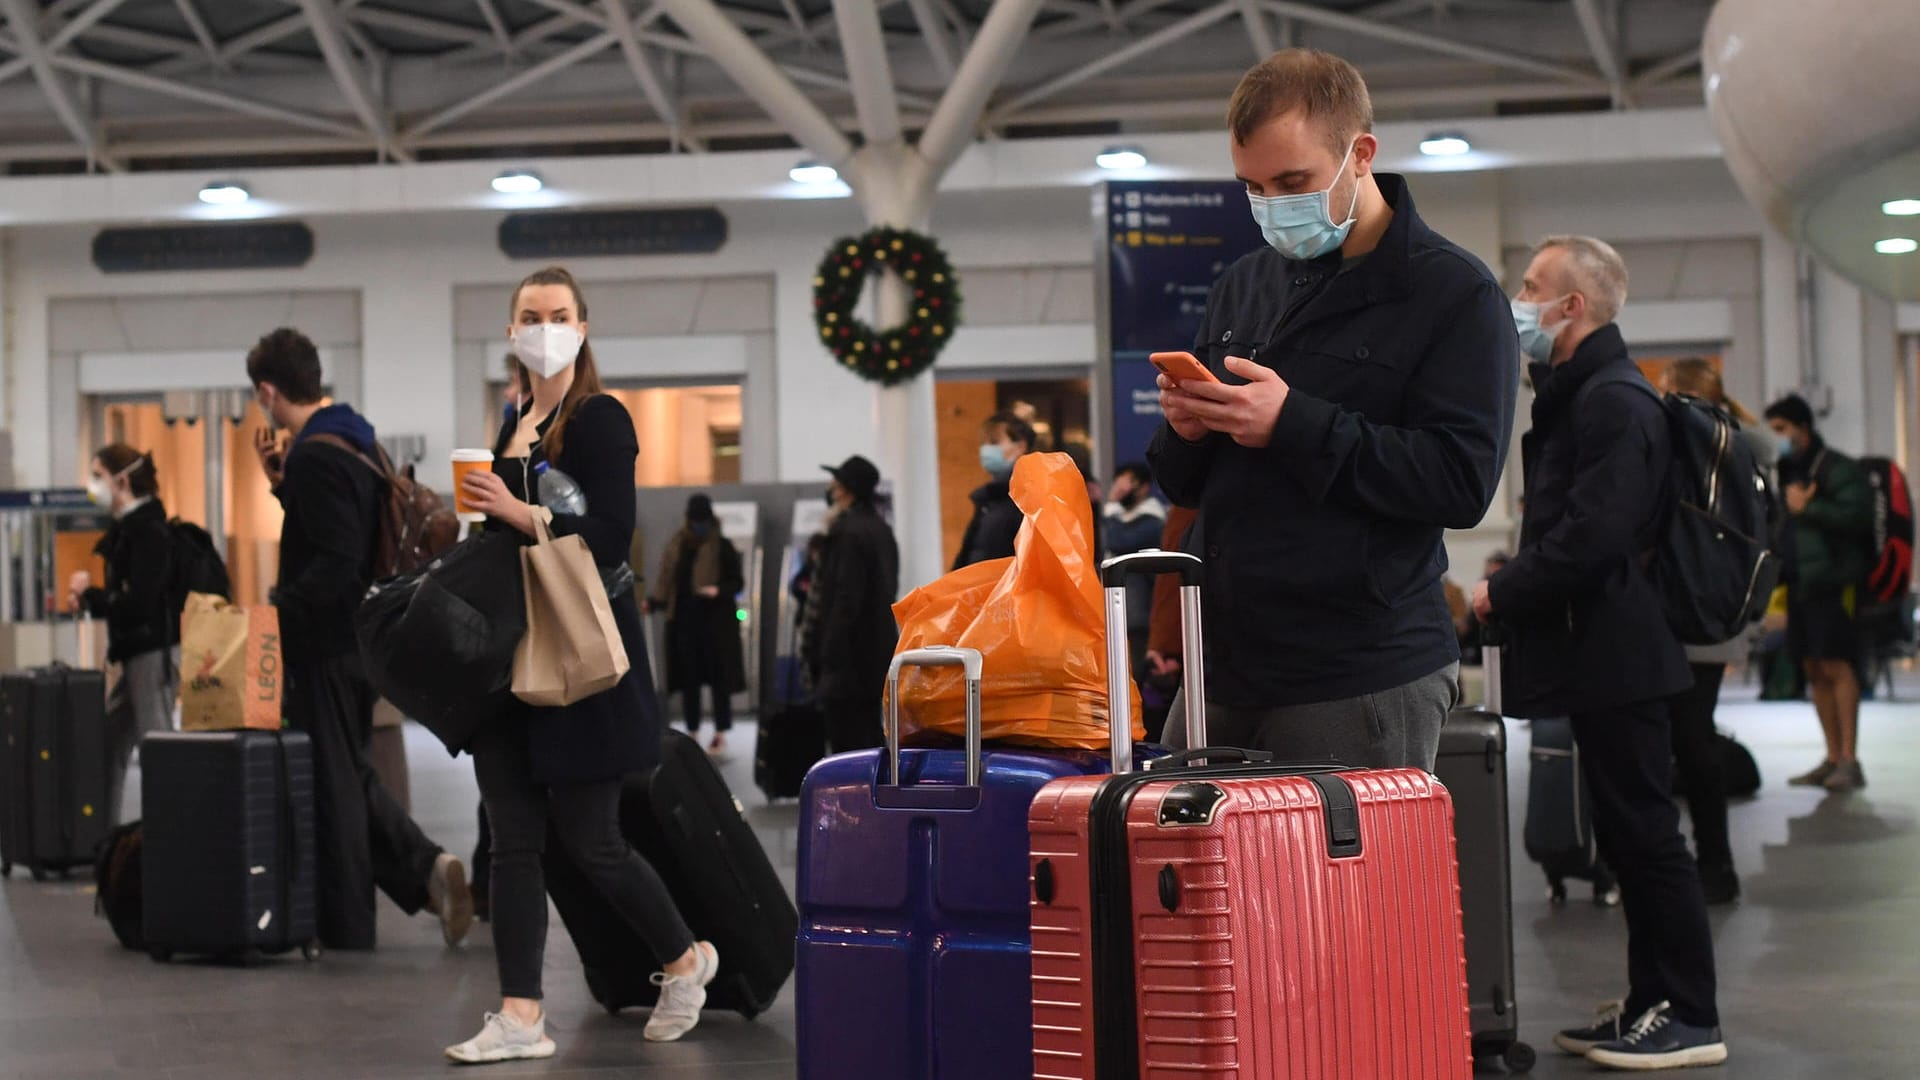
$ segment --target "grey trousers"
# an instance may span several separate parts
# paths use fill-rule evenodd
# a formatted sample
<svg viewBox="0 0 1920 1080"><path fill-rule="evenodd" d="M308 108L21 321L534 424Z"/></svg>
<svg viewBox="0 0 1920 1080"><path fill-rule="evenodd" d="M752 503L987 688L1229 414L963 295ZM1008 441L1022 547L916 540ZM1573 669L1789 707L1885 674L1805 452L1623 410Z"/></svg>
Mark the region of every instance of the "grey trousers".
<svg viewBox="0 0 1920 1080"><path fill-rule="evenodd" d="M1402 686L1349 699L1303 705L1262 708L1238 708L1209 702L1207 709L1207 742L1214 746L1268 751L1280 762L1305 763L1331 760L1360 768L1415 767L1433 771L1441 725L1459 700L1459 668L1457 663ZM1161 741L1174 750L1188 749L1184 693L1176 693Z"/></svg>
<svg viewBox="0 0 1920 1080"><path fill-rule="evenodd" d="M179 646L134 655L122 662L120 676L109 694L106 707L109 743L112 754L108 805L116 822L139 816L138 807L123 815L120 808L127 769L140 740L145 734L172 730L179 678Z"/></svg>

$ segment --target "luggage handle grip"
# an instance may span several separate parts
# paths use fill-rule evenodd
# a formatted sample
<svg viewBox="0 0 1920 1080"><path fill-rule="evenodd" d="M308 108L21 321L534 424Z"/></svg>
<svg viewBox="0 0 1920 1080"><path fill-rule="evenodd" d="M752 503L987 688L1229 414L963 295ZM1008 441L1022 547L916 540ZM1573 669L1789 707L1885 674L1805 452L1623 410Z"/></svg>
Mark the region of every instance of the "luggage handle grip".
<svg viewBox="0 0 1920 1080"><path fill-rule="evenodd" d="M1148 549L1136 552L1112 557L1101 564L1102 585L1107 589L1122 586L1129 577L1140 575L1151 576L1179 574L1183 585L1196 586L1202 585L1203 563L1199 558L1189 553L1156 549Z"/></svg>
<svg viewBox="0 0 1920 1080"><path fill-rule="evenodd" d="M982 654L976 649L944 645L935 645L903 651L891 660L887 677L887 700L884 712L884 725L888 771L885 784L894 787L900 787L900 673L906 667L962 667L965 689L965 787L976 788L981 784L982 760L982 717L981 700Z"/></svg>
<svg viewBox="0 0 1920 1080"><path fill-rule="evenodd" d="M1126 582L1130 576L1179 574L1182 636L1182 688L1186 703L1188 746L1206 746L1203 625L1201 589L1204 565L1201 559L1189 553L1151 549L1110 558L1101 564L1101 576L1105 591L1111 770L1116 774L1132 771L1131 658L1128 639Z"/></svg>
<svg viewBox="0 0 1920 1080"><path fill-rule="evenodd" d="M1185 750L1151 762L1146 767L1152 770L1163 770L1185 768L1199 763L1214 764L1261 764L1274 762L1274 755L1270 752L1231 747L1204 747Z"/></svg>

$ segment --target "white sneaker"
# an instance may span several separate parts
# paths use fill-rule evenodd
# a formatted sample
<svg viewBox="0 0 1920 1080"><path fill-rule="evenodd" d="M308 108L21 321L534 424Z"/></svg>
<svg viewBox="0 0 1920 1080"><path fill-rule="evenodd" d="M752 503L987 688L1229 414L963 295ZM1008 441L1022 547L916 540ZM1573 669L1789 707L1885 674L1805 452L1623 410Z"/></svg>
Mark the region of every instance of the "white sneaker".
<svg viewBox="0 0 1920 1080"><path fill-rule="evenodd" d="M710 942L696 942L695 949L698 966L693 976L673 976L661 971L651 975L651 981L660 988L660 997L643 1032L648 1041L665 1042L678 1040L697 1025L707 997L706 988L718 973L718 952Z"/></svg>
<svg viewBox="0 0 1920 1080"><path fill-rule="evenodd" d="M529 1025L502 1014L489 1012L486 1016L482 1031L469 1041L445 1049L446 1058L460 1064L482 1064L514 1060L550 1058L556 1053L556 1045L544 1033L544 1016Z"/></svg>

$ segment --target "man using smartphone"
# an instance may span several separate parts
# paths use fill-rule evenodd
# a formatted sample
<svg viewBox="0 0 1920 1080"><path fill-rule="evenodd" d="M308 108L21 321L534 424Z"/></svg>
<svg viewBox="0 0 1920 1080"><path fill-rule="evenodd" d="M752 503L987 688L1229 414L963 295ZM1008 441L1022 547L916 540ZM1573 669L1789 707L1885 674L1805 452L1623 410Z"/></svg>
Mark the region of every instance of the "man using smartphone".
<svg viewBox="0 0 1920 1080"><path fill-rule="evenodd" d="M1378 149L1367 87L1351 64L1326 52L1288 48L1248 71L1229 104L1230 154L1269 247L1240 259L1215 285L1193 351L1217 381L1159 377L1165 423L1148 452L1158 483L1176 504L1202 510L1196 550L1205 560L1210 742L1263 750L1291 760L1338 760L1352 765L1433 767L1441 723L1457 697L1458 642L1443 590L1443 529L1476 526L1493 498L1510 438L1518 379L1518 345L1507 299L1487 267L1422 222L1404 178L1372 170ZM1184 711L1174 709L1167 741L1184 742Z"/></svg>

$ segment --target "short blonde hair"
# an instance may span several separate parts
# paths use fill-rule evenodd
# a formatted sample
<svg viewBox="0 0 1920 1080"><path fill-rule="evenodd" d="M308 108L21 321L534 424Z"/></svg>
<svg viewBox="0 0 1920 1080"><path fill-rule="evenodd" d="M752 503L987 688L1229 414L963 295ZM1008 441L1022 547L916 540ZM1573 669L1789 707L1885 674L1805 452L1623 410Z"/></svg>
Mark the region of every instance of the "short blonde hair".
<svg viewBox="0 0 1920 1080"><path fill-rule="evenodd" d="M1571 289L1584 295L1598 322L1604 324L1614 322L1626 301L1628 293L1628 271L1621 256L1611 245L1594 237L1578 235L1554 235L1542 239L1533 250L1535 256L1549 249L1558 248L1567 251L1567 272Z"/></svg>
<svg viewBox="0 0 1920 1080"><path fill-rule="evenodd" d="M1229 104L1227 123L1235 143L1245 145L1260 127L1276 117L1297 108L1324 122L1332 149L1341 154L1358 134L1372 131L1373 115L1369 92L1358 70L1349 62L1333 54L1315 49L1292 48L1278 51L1248 71L1239 82Z"/></svg>

